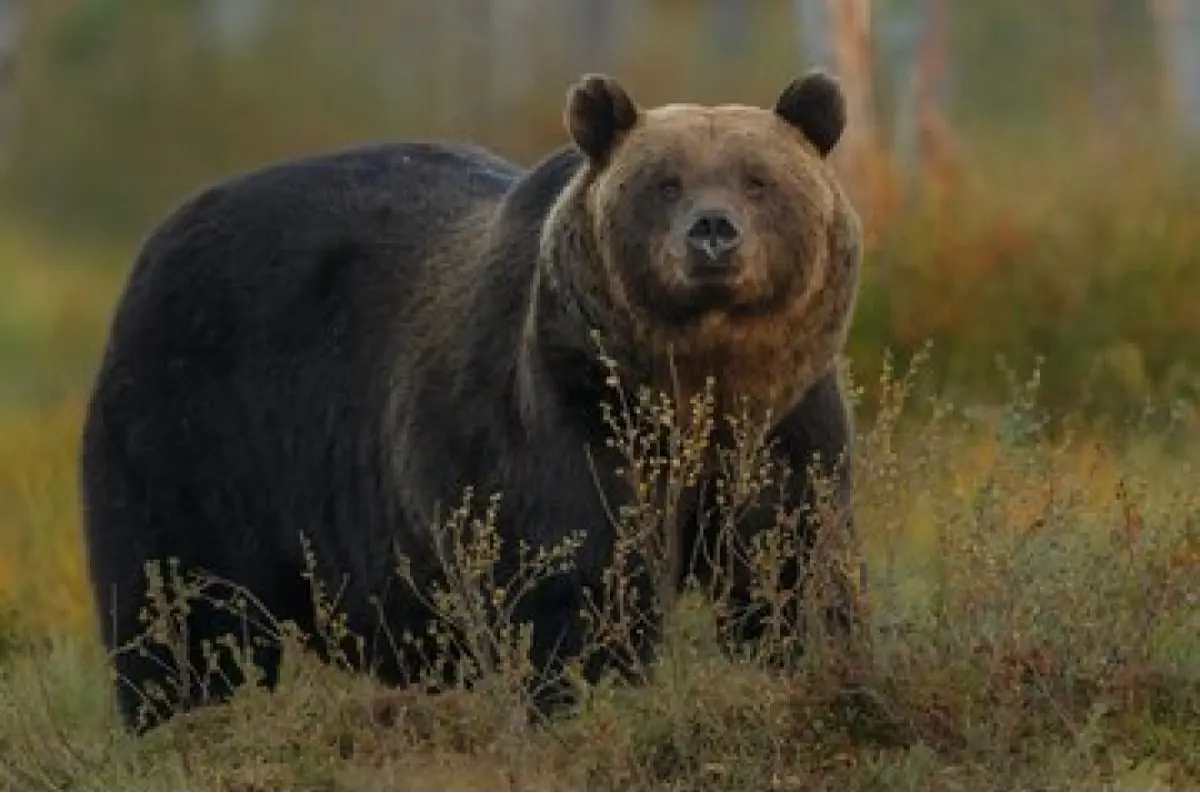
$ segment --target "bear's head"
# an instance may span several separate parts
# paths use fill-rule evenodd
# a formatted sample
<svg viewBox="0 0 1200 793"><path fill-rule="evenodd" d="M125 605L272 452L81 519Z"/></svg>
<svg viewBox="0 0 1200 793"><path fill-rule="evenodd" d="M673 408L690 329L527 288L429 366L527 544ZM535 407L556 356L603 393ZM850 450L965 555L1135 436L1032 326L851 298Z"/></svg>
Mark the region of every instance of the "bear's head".
<svg viewBox="0 0 1200 793"><path fill-rule="evenodd" d="M543 230L543 253L553 260L583 261L588 292L600 305L608 331L626 335L624 356L637 355L660 382L693 393L709 375L716 376L719 392L750 397L777 411L789 408L816 379L828 371L843 342L856 294L861 246L858 218L840 187L827 157L842 134L846 119L844 96L836 80L819 71L790 83L771 108L677 104L642 110L613 78L589 74L571 88L565 112L566 129L587 162L560 197Z"/></svg>

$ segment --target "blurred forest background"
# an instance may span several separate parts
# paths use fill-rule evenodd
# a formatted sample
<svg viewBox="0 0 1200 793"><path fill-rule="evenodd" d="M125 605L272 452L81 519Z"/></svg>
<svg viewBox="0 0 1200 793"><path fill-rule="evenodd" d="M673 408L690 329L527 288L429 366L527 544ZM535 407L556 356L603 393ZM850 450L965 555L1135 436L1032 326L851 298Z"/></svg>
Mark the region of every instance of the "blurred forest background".
<svg viewBox="0 0 1200 793"><path fill-rule="evenodd" d="M93 370L113 300L142 236L179 200L203 184L275 159L387 138L473 138L527 164L563 141L561 106L567 85L582 71L612 71L645 105L678 100L771 103L790 77L815 64L833 69L847 85L853 117L837 158L869 230L868 274L849 353L870 371L887 347L905 356L932 339L939 385L987 400L1003 382L997 355L1021 368L1045 355L1044 395L1062 405L1084 398L1122 408L1200 393L1200 192L1200 0L971 0L383 0L0 0L0 401L17 405L77 398Z"/></svg>
<svg viewBox="0 0 1200 793"><path fill-rule="evenodd" d="M248 700L245 718L146 753L114 738L80 539L77 477L80 418L115 303L142 238L180 201L206 184L272 161L386 139L471 139L527 165L566 141L561 112L568 86L584 71L612 72L644 106L673 101L772 103L792 78L818 65L841 77L850 101L850 124L835 157L868 231L863 288L847 351L866 398L858 413L862 454L856 514L873 549L872 580L894 582L878 613L923 622L886 665L925 736L891 778L898 789L957 787L1187 789L1196 785L1195 686L1164 677L1162 696L1114 709L1061 688L1099 664L1117 703L1133 703L1129 681L1146 669L1194 669L1200 542L1195 460L1200 447L1200 90L1200 0L0 0L0 788L268 788L288 762L296 773L375 773L374 754L347 754L333 714L346 686L295 687L296 699ZM537 780L612 768L612 776L567 776L587 787L625 786L623 752L654 769L670 756L708 776L662 776L664 787L735 787L711 768L747 773L752 786L826 787L848 739L811 737L841 730L835 710L795 710L783 732L779 688L685 655L695 685L661 688L663 706L591 721L591 740L551 735L554 752L530 765L531 753L433 757L468 780L429 787L513 786L512 777L470 776L531 767ZM950 396L966 418L924 420L879 382L887 349L902 366L933 342L919 387ZM400 743L386 782L350 775L347 790L414 784L405 764L423 756ZM848 787L875 790L896 756L849 743L866 770ZM820 771L810 777L772 776L781 760ZM1057 668L1017 695L1029 663ZM66 650L47 651L41 640L67 637ZM904 433L892 439L889 421L904 412ZM1144 756L1162 761L1120 775ZM302 776L296 787L332 787Z"/></svg>

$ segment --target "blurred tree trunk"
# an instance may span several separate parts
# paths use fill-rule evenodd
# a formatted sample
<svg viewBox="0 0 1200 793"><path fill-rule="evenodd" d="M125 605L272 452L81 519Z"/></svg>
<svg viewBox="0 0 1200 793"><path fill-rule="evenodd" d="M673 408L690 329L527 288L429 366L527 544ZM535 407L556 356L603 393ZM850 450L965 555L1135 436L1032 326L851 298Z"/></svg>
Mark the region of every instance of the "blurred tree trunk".
<svg viewBox="0 0 1200 793"><path fill-rule="evenodd" d="M750 14L746 3L742 0L710 0L711 41L723 67L735 62L746 54L750 43Z"/></svg>
<svg viewBox="0 0 1200 793"><path fill-rule="evenodd" d="M1167 104L1184 134L1193 142L1200 134L1200 3L1195 0L1149 0L1150 10L1154 18L1158 34L1158 47L1162 72L1163 88Z"/></svg>
<svg viewBox="0 0 1200 793"><path fill-rule="evenodd" d="M732 92L736 92L737 79L744 74L744 62L751 44L751 12L744 0L708 0L705 4L706 28L705 56L703 60L702 73L696 75L696 83L699 90L695 97L702 101L726 102Z"/></svg>
<svg viewBox="0 0 1200 793"><path fill-rule="evenodd" d="M5 169L10 163L13 151L18 107L18 86L17 75L19 46L25 18L25 0L0 0L0 170Z"/></svg>
<svg viewBox="0 0 1200 793"><path fill-rule="evenodd" d="M579 54L586 69L602 68L599 64L610 55L614 45L614 23L611 0L573 0L571 4L573 20L573 47Z"/></svg>
<svg viewBox="0 0 1200 793"><path fill-rule="evenodd" d="M494 51L494 58L490 75L490 86L494 102L502 109L526 98L533 87L537 62L537 49L531 45L539 9L539 0L492 0L490 8L490 36Z"/></svg>
<svg viewBox="0 0 1200 793"><path fill-rule="evenodd" d="M840 81L845 94L848 120L845 132L833 156L833 161L844 179L848 191L866 218L873 215L880 196L882 155L879 149L873 97L872 72L872 33L870 0L796 0L801 42L806 59L813 65L830 69Z"/></svg>
<svg viewBox="0 0 1200 793"><path fill-rule="evenodd" d="M426 121L431 120L434 110L427 102L431 89L430 81L413 65L433 62L438 55L435 48L437 37L430 32L436 29L437 17L433 9L424 5L398 2L375 6L380 10L372 19L362 15L347 33L355 39L339 43L339 47L353 47L361 38L360 33L369 35L372 52L378 52L376 77L379 81L382 95L388 99L391 111L397 115L400 124L409 120L409 109L426 99L420 106L426 115ZM362 26L374 26L363 31Z"/></svg>
<svg viewBox="0 0 1200 793"><path fill-rule="evenodd" d="M884 73L892 76L893 103L891 127L891 148L894 160L906 179L910 182L916 178L920 167L920 155L918 143L919 87L921 80L921 50L922 34L930 0L910 0L910 2L886 4L881 8L877 27Z"/></svg>
<svg viewBox="0 0 1200 793"><path fill-rule="evenodd" d="M872 71L871 0L829 0L833 27L833 54L838 74L843 83L847 103L848 123L842 147L848 158L855 160L860 164L875 151L877 134L873 100Z"/></svg>
<svg viewBox="0 0 1200 793"><path fill-rule="evenodd" d="M601 71L610 70L619 56L621 27L623 20L624 3L619 0L569 0L566 4L571 18L569 29L571 33L570 52L573 57L572 61L576 71Z"/></svg>
<svg viewBox="0 0 1200 793"><path fill-rule="evenodd" d="M797 43L803 60L810 65L830 69L836 68L833 58L833 28L831 8L828 0L794 0L793 7L798 29Z"/></svg>
<svg viewBox="0 0 1200 793"><path fill-rule="evenodd" d="M949 0L922 0L922 23L915 85L917 148L917 170L923 185L936 191L949 186L957 177L957 159L955 153L955 142L945 114L948 61Z"/></svg>
<svg viewBox="0 0 1200 793"><path fill-rule="evenodd" d="M244 52L254 47L269 27L272 15L276 9L276 0L206 0L198 5L206 40L211 42L222 52Z"/></svg>
<svg viewBox="0 0 1200 793"><path fill-rule="evenodd" d="M1089 73L1091 80L1091 97L1092 115L1099 122L1101 131L1114 132L1113 123L1119 118L1120 95L1120 70L1116 67L1117 60L1115 52L1118 34L1117 4L1122 0L1096 0L1089 8L1091 28Z"/></svg>
<svg viewBox="0 0 1200 793"><path fill-rule="evenodd" d="M438 37L434 51L440 54L442 74L448 79L441 96L445 99L444 120L448 127L447 134L482 139L488 137L494 115L490 86L486 76L490 73L493 45L490 30L490 0L439 0L439 23L429 34Z"/></svg>
<svg viewBox="0 0 1200 793"><path fill-rule="evenodd" d="M891 141L892 163L903 181L902 192L909 195L918 190L943 188L958 175L955 141L947 117L949 73L949 0L911 0L889 4L882 9L878 27L885 58L883 71L894 75L894 100L891 123Z"/></svg>

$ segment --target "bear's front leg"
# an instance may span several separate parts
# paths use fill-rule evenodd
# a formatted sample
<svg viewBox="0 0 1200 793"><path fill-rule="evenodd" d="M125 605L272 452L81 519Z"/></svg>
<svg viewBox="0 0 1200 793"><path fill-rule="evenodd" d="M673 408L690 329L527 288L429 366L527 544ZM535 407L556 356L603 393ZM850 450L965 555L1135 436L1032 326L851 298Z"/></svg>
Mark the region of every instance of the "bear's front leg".
<svg viewBox="0 0 1200 793"><path fill-rule="evenodd" d="M661 637L661 616L649 601L653 591L646 576L627 580L636 591L614 594L608 583L595 577L565 574L544 579L526 598L514 620L532 628L528 675L523 685L535 715L546 717L570 708L578 701L578 682L595 686L606 674L615 674L618 680L627 683L644 683Z"/></svg>
<svg viewBox="0 0 1200 793"><path fill-rule="evenodd" d="M840 642L850 637L858 620L860 605L850 565L852 531L851 428L834 373L820 380L797 407L773 431L771 450L781 482L735 516L716 515L719 570L725 577L722 602L718 603L718 631L724 647L731 654L753 653L776 665L789 665L804 649L805 643L823 632L827 638Z"/></svg>
<svg viewBox="0 0 1200 793"><path fill-rule="evenodd" d="M528 474L506 490L519 495L510 503L500 535L509 551L504 562L506 580L526 582L508 590L521 593L510 612L514 626L531 628L527 690L533 708L544 716L570 706L577 700L576 680L595 685L610 671L626 682L641 682L654 660L662 632L662 615L651 567L642 557L643 549L624 541L613 518L627 494L624 480L614 474L615 467L589 458L582 445L566 446L566 438L559 437L560 447L550 442L529 447L536 457L509 470ZM527 565L518 558L520 554L557 559L530 580Z"/></svg>
<svg viewBox="0 0 1200 793"><path fill-rule="evenodd" d="M770 506L755 506L742 516L733 531L737 532L722 544L724 585L717 607L717 629L723 648L729 655L759 657L774 667L792 666L812 640L820 637L840 643L849 637L857 624L858 606L856 589L838 551L820 534L850 532L850 517L838 518L833 524L795 514L781 521Z"/></svg>

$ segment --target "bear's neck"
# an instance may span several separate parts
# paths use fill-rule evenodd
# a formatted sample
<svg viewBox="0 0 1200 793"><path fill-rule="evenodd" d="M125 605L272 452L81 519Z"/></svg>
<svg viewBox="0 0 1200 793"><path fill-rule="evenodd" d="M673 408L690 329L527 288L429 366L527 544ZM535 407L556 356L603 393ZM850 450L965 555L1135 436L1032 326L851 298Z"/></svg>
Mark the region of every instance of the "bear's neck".
<svg viewBox="0 0 1200 793"><path fill-rule="evenodd" d="M669 409L678 428L691 433L699 422L723 428L731 417L767 431L802 400L809 388L834 368L846 334L839 315L846 306L821 294L776 316L756 322L734 320L716 313L685 329L663 329L650 325L602 298L607 292L596 285L563 281L564 274L542 269L537 274L525 327L519 391L523 394L521 411L533 421L540 411L559 409L587 423L592 430L608 430L603 405L634 405L648 395L655 410ZM556 394L556 405L535 404L547 392Z"/></svg>
<svg viewBox="0 0 1200 793"><path fill-rule="evenodd" d="M539 383L545 382L558 397L559 406L591 423L603 419L603 404L621 396L628 405L633 396L648 391L658 399L669 398L677 422L689 427L699 414L712 413L718 426L725 424L727 413L767 430L799 404L809 389L834 368L843 345L857 290L857 267L844 265L842 254L817 278L768 315L739 318L717 310L683 326L666 325L647 315L608 281L589 230L562 220L587 214L563 202L545 223L523 331L521 374L517 377L523 413L532 419L549 406L532 404L542 398Z"/></svg>
<svg viewBox="0 0 1200 793"><path fill-rule="evenodd" d="M596 341L605 335L605 328L597 327L595 309L579 298L578 286L567 289L542 267L535 274L519 347L516 383L520 412L527 427L537 427L547 412L557 412L568 420L577 419L594 426L601 418L602 404L614 394L606 379L606 368Z"/></svg>

